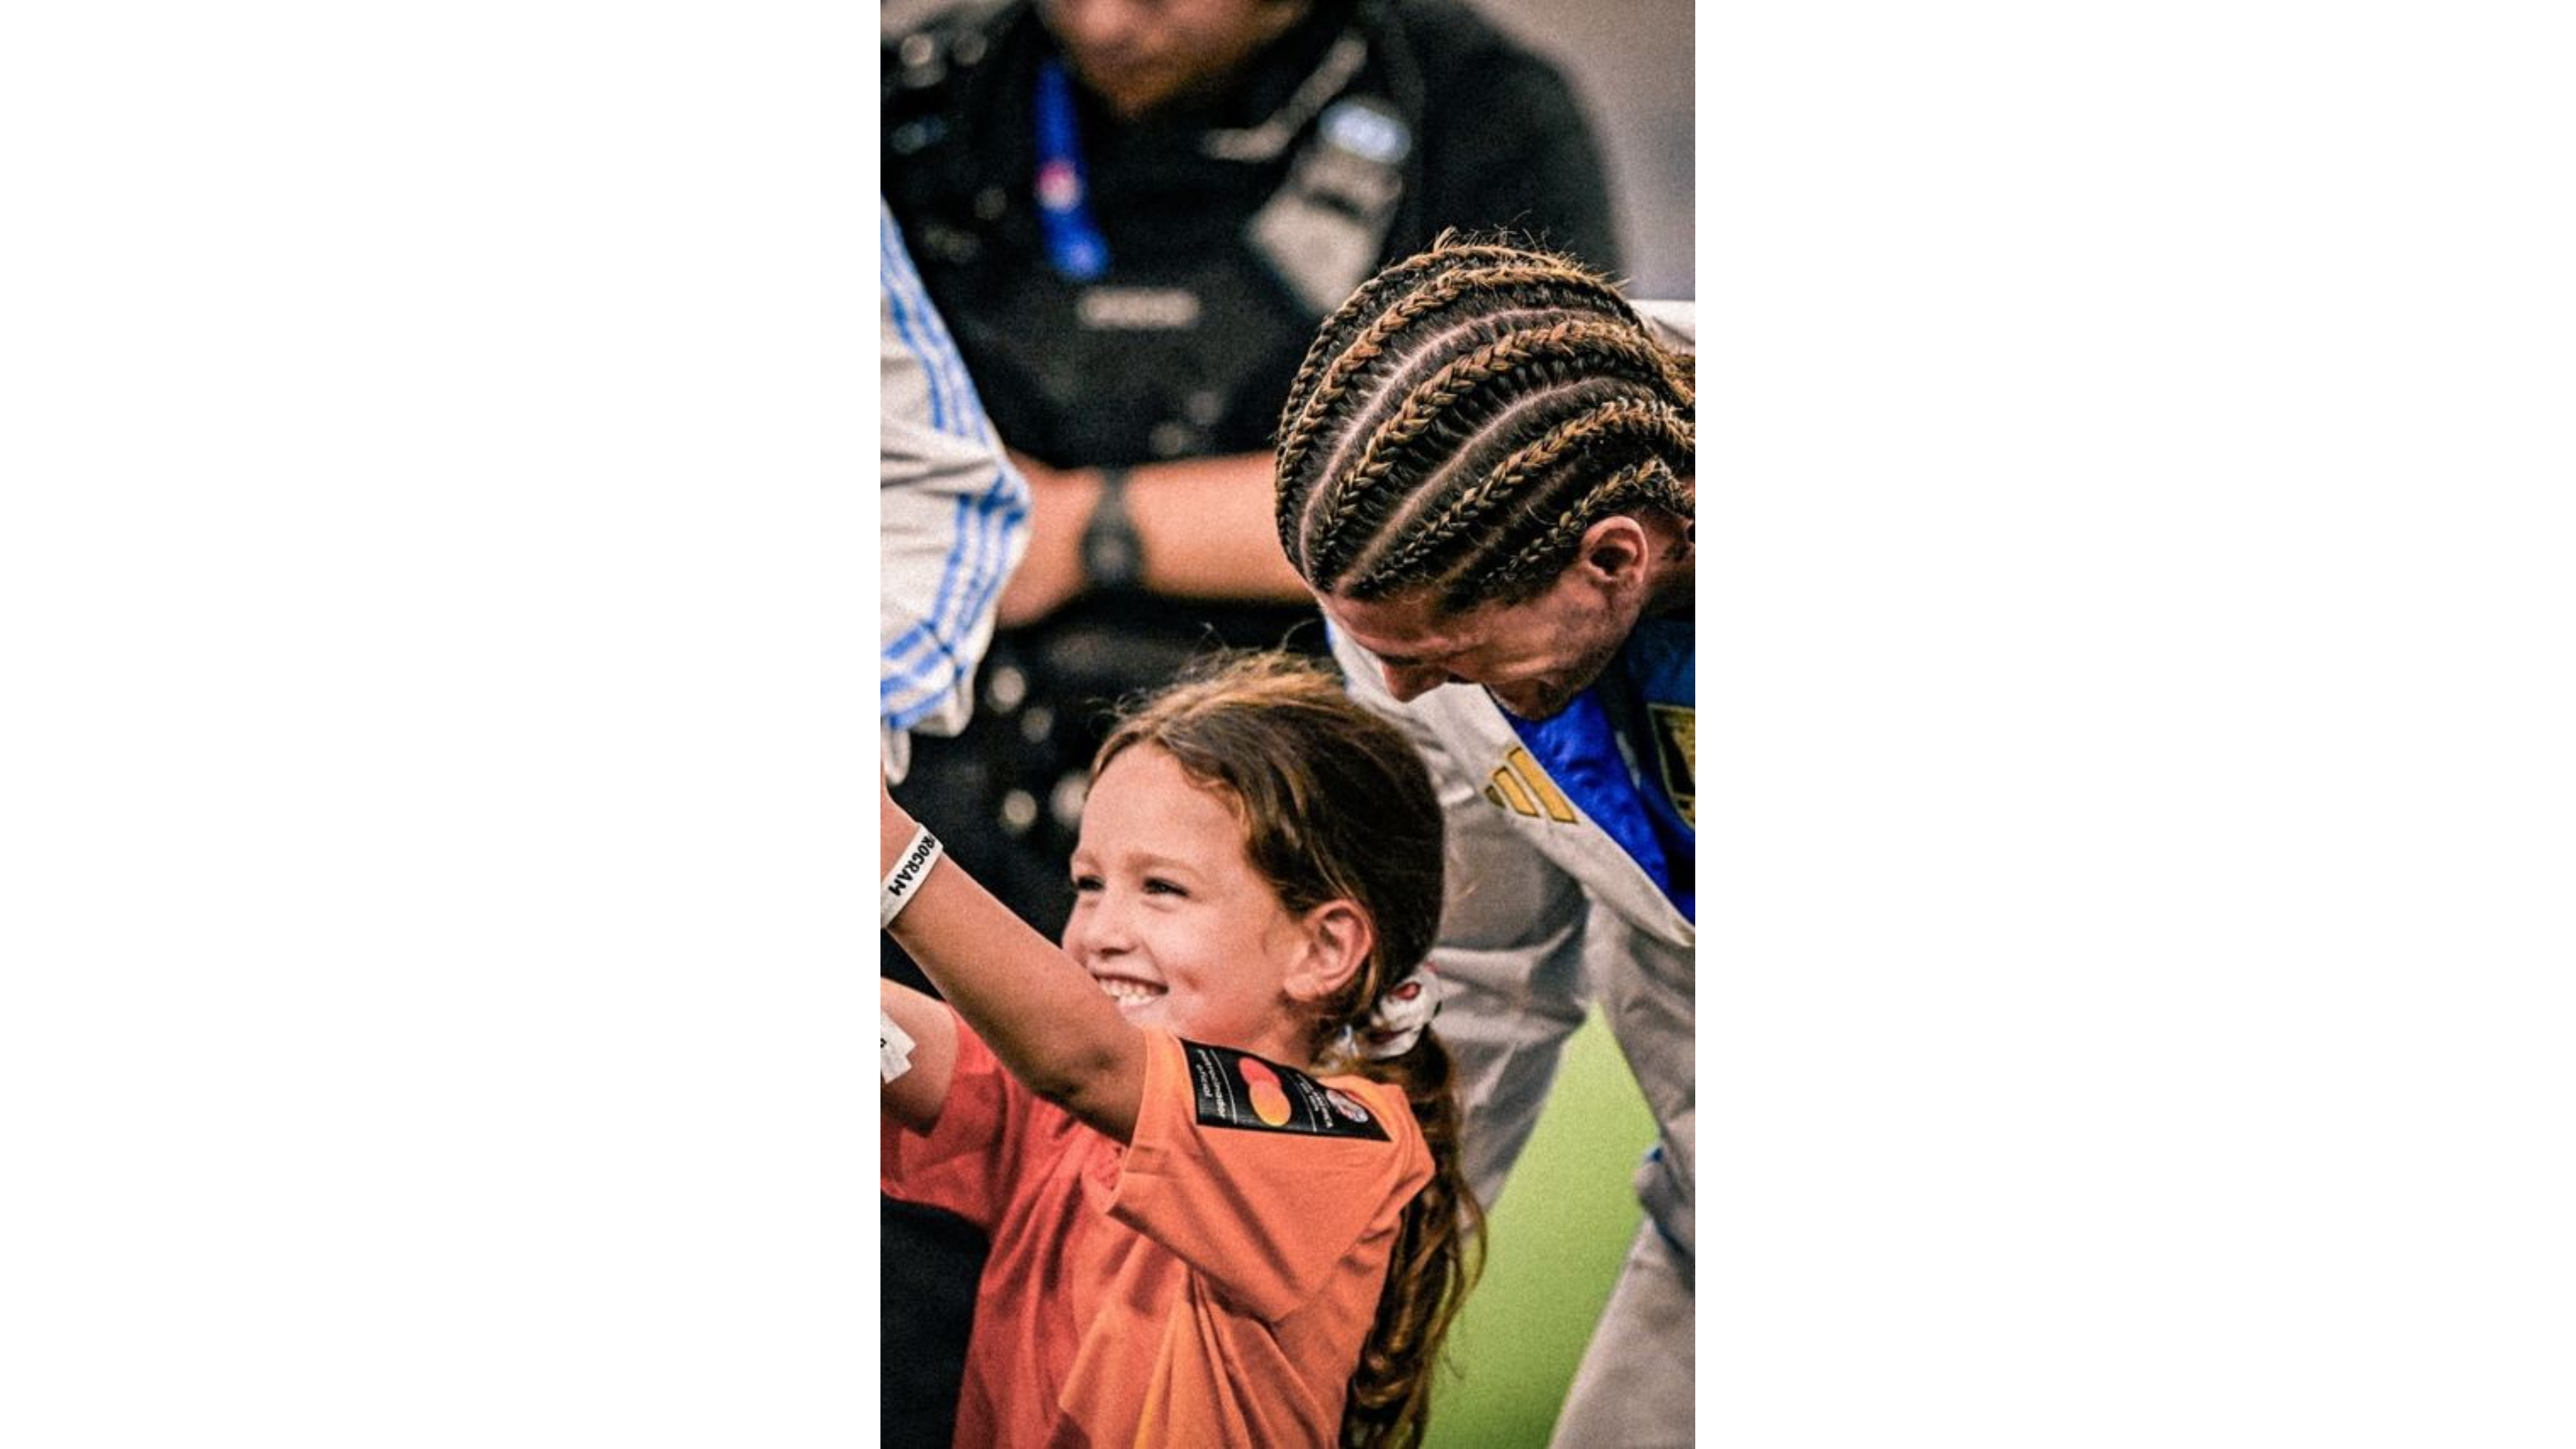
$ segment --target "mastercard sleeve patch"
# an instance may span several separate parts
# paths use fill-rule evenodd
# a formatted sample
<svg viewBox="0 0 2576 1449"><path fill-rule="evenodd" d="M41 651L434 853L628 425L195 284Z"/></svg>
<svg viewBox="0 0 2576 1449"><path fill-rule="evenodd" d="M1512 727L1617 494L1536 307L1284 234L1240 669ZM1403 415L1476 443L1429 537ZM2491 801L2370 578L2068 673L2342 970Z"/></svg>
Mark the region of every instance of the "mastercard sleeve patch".
<svg viewBox="0 0 2576 1449"><path fill-rule="evenodd" d="M1191 1079L1197 1120L1203 1126L1387 1141L1389 1136L1370 1108L1350 1094L1326 1086L1303 1073L1232 1049L1180 1041Z"/></svg>

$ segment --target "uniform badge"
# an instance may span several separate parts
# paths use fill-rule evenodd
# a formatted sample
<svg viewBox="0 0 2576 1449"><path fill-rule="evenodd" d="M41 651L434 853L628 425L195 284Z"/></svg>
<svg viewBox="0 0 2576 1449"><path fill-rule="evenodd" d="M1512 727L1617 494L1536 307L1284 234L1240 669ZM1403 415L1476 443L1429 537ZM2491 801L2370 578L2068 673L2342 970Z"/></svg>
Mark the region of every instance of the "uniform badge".
<svg viewBox="0 0 2576 1449"><path fill-rule="evenodd" d="M1664 788L1681 820L1695 830L1694 760L1695 756L1695 713L1690 707L1653 703L1648 707L1653 721L1657 755Z"/></svg>
<svg viewBox="0 0 2576 1449"><path fill-rule="evenodd" d="M1302 1072L1230 1049L1184 1041L1180 1042L1191 1077L1197 1120L1202 1126L1386 1141L1389 1135L1370 1113L1351 1095L1327 1088Z"/></svg>

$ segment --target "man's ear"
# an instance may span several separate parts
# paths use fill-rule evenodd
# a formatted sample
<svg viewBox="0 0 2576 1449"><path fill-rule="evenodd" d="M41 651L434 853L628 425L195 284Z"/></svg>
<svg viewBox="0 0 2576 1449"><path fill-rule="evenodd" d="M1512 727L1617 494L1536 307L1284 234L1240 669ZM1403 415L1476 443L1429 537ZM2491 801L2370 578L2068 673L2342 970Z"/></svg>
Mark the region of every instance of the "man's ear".
<svg viewBox="0 0 2576 1449"><path fill-rule="evenodd" d="M1615 514L1597 521L1585 531L1577 556L1577 566L1613 592L1642 586L1646 576L1651 544L1645 526L1632 515Z"/></svg>
<svg viewBox="0 0 2576 1449"><path fill-rule="evenodd" d="M1300 961L1288 972L1283 984L1291 998L1303 1002L1322 1002L1341 990L1365 964L1374 946L1374 928L1365 912L1349 900L1337 899L1312 908L1300 922L1307 948Z"/></svg>

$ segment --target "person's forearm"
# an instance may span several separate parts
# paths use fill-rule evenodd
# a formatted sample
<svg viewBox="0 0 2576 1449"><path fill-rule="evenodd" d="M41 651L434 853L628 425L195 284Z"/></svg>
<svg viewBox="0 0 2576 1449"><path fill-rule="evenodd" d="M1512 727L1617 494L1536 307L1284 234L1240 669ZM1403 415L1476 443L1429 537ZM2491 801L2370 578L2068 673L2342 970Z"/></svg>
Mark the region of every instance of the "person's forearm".
<svg viewBox="0 0 2576 1449"><path fill-rule="evenodd" d="M1262 453L1157 463L1134 469L1127 486L1128 507L1139 537L1147 588L1173 597L1305 602L1312 597L1282 551L1276 525L1274 455Z"/></svg>
<svg viewBox="0 0 2576 1449"><path fill-rule="evenodd" d="M1276 535L1272 454L1259 453L1142 464L1128 470L1123 506L1136 540L1142 588L1166 597L1301 603L1310 597L1282 551ZM1105 490L1100 468L1058 468L1017 453L1014 457L1033 490L1027 552L1001 592L998 615L1005 626L1019 627L1041 620L1088 589L1081 544Z"/></svg>
<svg viewBox="0 0 2576 1449"><path fill-rule="evenodd" d="M1072 959L1013 914L954 862L943 857L918 884L890 932L1010 1071L1033 1091L1122 1142L1129 1139L1142 1093L1146 1045L1143 1033L1123 1019L1114 1003ZM881 801L881 870L891 870L912 836L913 821L889 800Z"/></svg>

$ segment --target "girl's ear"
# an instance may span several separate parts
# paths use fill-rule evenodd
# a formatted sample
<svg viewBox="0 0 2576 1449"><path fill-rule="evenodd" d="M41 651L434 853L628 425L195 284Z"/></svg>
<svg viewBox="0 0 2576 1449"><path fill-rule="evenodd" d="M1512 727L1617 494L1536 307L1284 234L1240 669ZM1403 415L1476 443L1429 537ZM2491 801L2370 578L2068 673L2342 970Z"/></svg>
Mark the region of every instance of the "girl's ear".
<svg viewBox="0 0 2576 1449"><path fill-rule="evenodd" d="M1310 909L1301 922L1307 949L1282 982L1290 997L1301 1002L1321 1003L1340 991L1365 964L1374 946L1374 928L1367 915L1353 901L1336 899Z"/></svg>

